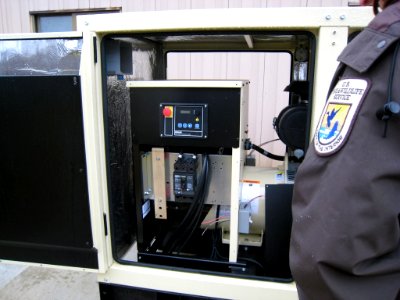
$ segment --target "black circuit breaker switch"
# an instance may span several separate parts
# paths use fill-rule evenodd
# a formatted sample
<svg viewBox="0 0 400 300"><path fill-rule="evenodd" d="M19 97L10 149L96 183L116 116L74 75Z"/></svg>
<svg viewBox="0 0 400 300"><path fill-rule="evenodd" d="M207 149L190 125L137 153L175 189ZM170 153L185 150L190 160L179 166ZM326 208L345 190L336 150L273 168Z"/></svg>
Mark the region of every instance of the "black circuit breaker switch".
<svg viewBox="0 0 400 300"><path fill-rule="evenodd" d="M179 154L178 158L174 165L174 172L173 176L174 180L174 194L178 201L181 198L189 198L194 197L197 183L197 169L198 163L197 156L192 154Z"/></svg>

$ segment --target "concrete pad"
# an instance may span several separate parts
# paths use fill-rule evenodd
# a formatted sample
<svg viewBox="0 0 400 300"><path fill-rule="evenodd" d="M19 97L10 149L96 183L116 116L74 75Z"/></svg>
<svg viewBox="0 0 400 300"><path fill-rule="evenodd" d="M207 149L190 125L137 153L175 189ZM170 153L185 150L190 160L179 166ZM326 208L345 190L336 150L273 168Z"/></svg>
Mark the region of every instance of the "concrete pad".
<svg viewBox="0 0 400 300"><path fill-rule="evenodd" d="M96 277L96 274L77 271L67 271L63 270L37 267L28 267L17 275L10 281L2 287L0 287L0 300L63 300L98 300L100 299ZM0 276L3 277L3 271Z"/></svg>
<svg viewBox="0 0 400 300"><path fill-rule="evenodd" d="M4 287L6 285L27 268L28 267L20 265L4 264L0 264L0 289Z"/></svg>

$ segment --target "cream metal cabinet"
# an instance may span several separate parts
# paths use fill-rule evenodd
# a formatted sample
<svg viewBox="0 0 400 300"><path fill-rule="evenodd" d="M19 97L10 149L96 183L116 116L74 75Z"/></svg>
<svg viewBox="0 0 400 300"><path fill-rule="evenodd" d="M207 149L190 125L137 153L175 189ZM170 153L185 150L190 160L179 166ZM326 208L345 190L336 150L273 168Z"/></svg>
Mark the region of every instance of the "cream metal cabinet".
<svg viewBox="0 0 400 300"><path fill-rule="evenodd" d="M369 8L270 8L264 9L229 9L124 13L78 17L79 34L1 35L0 41L9 52L0 54L2 99L9 99L0 106L2 116L1 129L11 139L2 141L1 193L1 211L0 259L5 262L21 262L97 272L103 299L125 299L123 295L140 295L141 299L192 297L205 297L227 299L297 299L295 283L291 279L287 255L290 230L290 201L293 179L289 174L302 160L297 150L305 151L323 105L331 78L337 65L336 58L346 44L350 35L365 27L373 16ZM233 104L215 105L212 99L225 99L215 87L215 77L204 84L211 89L209 95L195 89L186 94L185 87L198 88L199 82L180 83L179 89L168 96L160 96L157 108L154 104L154 92L167 81L167 68L174 67L168 59L168 52L175 56L199 52L288 53L290 57L288 107L302 107L302 134L299 145L285 135L286 152L280 159L277 168L268 169L244 166L246 128L224 119L220 124L214 121L224 114L246 114L245 107L227 113ZM196 186L205 181L204 202L194 215L197 188L191 190L193 177ZM199 126L207 125L207 134L184 130L179 126L195 126L198 116L209 116ZM36 49L49 48L49 52L39 50L43 65L30 65L32 44ZM152 140L140 136L139 118L158 139ZM232 144L222 142L231 133L231 128L239 128ZM209 162L213 180L202 180L205 167ZM221 192L225 177L236 182L229 190ZM145 84L150 86L140 103L137 92ZM244 93L227 87L233 98ZM173 131L161 131L164 123L172 124ZM158 115L149 124L144 113ZM301 91L294 89L296 83L303 87ZM223 200L229 191L228 206ZM219 193L214 202L212 192ZM216 132L222 135L221 139L215 137ZM29 107L34 114L26 114ZM214 144L203 144L214 139ZM176 136L165 138L171 132Z"/></svg>

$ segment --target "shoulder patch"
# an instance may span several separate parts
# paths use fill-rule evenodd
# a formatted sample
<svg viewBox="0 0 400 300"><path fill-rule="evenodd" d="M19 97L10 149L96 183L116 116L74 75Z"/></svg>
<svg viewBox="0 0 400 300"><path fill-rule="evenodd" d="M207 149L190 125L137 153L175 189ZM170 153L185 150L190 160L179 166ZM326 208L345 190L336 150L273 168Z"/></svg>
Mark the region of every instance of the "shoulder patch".
<svg viewBox="0 0 400 300"><path fill-rule="evenodd" d="M339 81L331 93L326 103L319 121L314 138L314 145L316 152L320 155L325 156L330 155L340 150L345 143L351 131L355 118L369 88L369 84L367 80L363 79L345 79Z"/></svg>

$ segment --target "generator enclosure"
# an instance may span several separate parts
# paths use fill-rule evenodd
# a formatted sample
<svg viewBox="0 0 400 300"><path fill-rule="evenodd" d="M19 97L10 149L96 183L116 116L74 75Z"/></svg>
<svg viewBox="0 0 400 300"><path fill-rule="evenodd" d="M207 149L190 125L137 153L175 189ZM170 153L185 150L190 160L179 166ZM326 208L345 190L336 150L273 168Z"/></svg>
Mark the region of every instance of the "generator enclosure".
<svg viewBox="0 0 400 300"><path fill-rule="evenodd" d="M84 15L77 17L78 31L64 33L16 34L0 35L0 127L3 138L0 143L0 262L62 268L96 273L102 299L256 299L297 300L298 296L289 265L290 232L292 223L291 200L296 171L313 136L337 63L336 59L351 37L368 24L373 16L370 8L294 7L290 8L207 9ZM264 149L282 142L277 161L261 164L261 155L244 148L251 136L252 143ZM209 54L213 54L215 69L210 69ZM184 75L172 73L173 69L183 70ZM263 134L271 128L271 137Z"/></svg>

